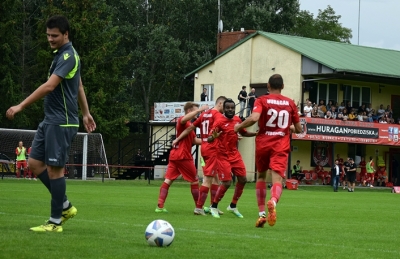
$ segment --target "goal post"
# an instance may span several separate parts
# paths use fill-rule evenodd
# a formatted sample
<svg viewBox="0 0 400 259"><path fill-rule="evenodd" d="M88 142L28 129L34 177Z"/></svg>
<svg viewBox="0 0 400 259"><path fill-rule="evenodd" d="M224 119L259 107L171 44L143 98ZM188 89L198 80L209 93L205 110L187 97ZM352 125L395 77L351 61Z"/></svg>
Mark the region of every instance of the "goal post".
<svg viewBox="0 0 400 259"><path fill-rule="evenodd" d="M78 133L72 142L69 154L69 159L66 165L66 174L71 176L73 172L69 172L70 168L74 168L73 173L74 177L79 179L86 180L88 178L95 177L96 174L107 174L110 179L110 174L103 140L101 133L86 133L78 132ZM8 129L0 128L0 154L4 155L12 160L16 159L15 150L18 145L19 141L23 141L24 147L29 148L32 144L36 131L37 130ZM15 173L15 166L11 164L11 172Z"/></svg>

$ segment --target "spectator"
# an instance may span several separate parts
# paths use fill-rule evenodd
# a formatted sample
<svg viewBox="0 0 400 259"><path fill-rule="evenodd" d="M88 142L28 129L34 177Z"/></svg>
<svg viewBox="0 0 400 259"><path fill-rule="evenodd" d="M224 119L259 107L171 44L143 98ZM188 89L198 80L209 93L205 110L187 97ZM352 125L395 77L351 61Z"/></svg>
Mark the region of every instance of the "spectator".
<svg viewBox="0 0 400 259"><path fill-rule="evenodd" d="M377 186L384 186L384 182L385 184L387 180L387 175L386 168L385 166L380 166L378 171L377 174Z"/></svg>
<svg viewBox="0 0 400 259"><path fill-rule="evenodd" d="M248 97L247 98L246 86L242 86L242 89L239 94L239 99L238 97L240 104L240 111L239 116L243 121L244 119L243 115L245 108L246 110L246 101Z"/></svg>
<svg viewBox="0 0 400 259"><path fill-rule="evenodd" d="M385 113L385 110L383 106L383 105L382 103L377 111L377 114L376 114L378 117L379 120Z"/></svg>
<svg viewBox="0 0 400 259"><path fill-rule="evenodd" d="M327 111L330 111L332 106L333 106L333 102L330 100L329 100L327 105L326 106Z"/></svg>
<svg viewBox="0 0 400 259"><path fill-rule="evenodd" d="M331 109L332 118L335 119L337 118L338 114L336 110L336 106L332 106Z"/></svg>
<svg viewBox="0 0 400 259"><path fill-rule="evenodd" d="M361 110L358 114L357 119L359 121L364 121L364 118L363 113L364 113L366 112L361 112Z"/></svg>
<svg viewBox="0 0 400 259"><path fill-rule="evenodd" d="M309 101L308 101L306 106L305 106L303 110L304 112L304 116L307 117L312 117L312 113L313 109L311 106L311 102Z"/></svg>
<svg viewBox="0 0 400 259"><path fill-rule="evenodd" d="M293 166L292 175L294 177L300 182L304 177L305 176L302 172L302 166L300 166L300 160L297 160L296 164Z"/></svg>
<svg viewBox="0 0 400 259"><path fill-rule="evenodd" d="M349 113L353 108L351 105L351 103L352 102L348 101L345 108L346 108Z"/></svg>
<svg viewBox="0 0 400 259"><path fill-rule="evenodd" d="M311 116L315 118L319 118L320 116L318 111L318 107L315 105L314 105Z"/></svg>
<svg viewBox="0 0 400 259"><path fill-rule="evenodd" d="M336 192L338 191L338 187L340 176L341 169L340 168L338 158L337 160L336 158L334 167L332 169L333 182L333 186L334 192Z"/></svg>
<svg viewBox="0 0 400 259"><path fill-rule="evenodd" d="M340 106L338 106L338 112L343 112L343 110L345 107L344 102L341 102Z"/></svg>
<svg viewBox="0 0 400 259"><path fill-rule="evenodd" d="M141 151L141 149L138 149L134 159L135 159L135 162L140 161L146 160L145 159L145 158Z"/></svg>
<svg viewBox="0 0 400 259"><path fill-rule="evenodd" d="M347 108L344 108L342 114L342 119L346 121L347 120L349 115L348 112Z"/></svg>
<svg viewBox="0 0 400 259"><path fill-rule="evenodd" d="M348 116L348 120L354 121L355 119L356 121L356 116L354 110L351 110L350 114Z"/></svg>
<svg viewBox="0 0 400 259"><path fill-rule="evenodd" d="M366 109L365 104L362 104L358 109L358 113L362 112L366 112Z"/></svg>
<svg viewBox="0 0 400 259"><path fill-rule="evenodd" d="M331 111L327 111L325 116L323 117L326 119L334 119L331 113Z"/></svg>
<svg viewBox="0 0 400 259"><path fill-rule="evenodd" d="M320 117L324 117L324 116L327 111L327 109L324 103L324 100L320 100L320 102L318 106L319 113Z"/></svg>
<svg viewBox="0 0 400 259"><path fill-rule="evenodd" d="M209 101L207 93L207 88L203 88L203 93L201 95L201 101Z"/></svg>
<svg viewBox="0 0 400 259"><path fill-rule="evenodd" d="M390 105L387 105L387 109L385 111L388 117L388 118L392 119L393 117L393 111Z"/></svg>
<svg viewBox="0 0 400 259"><path fill-rule="evenodd" d="M254 103L257 97L255 93L255 88L252 88L250 93L248 95L247 116L248 118L252 112L254 105Z"/></svg>

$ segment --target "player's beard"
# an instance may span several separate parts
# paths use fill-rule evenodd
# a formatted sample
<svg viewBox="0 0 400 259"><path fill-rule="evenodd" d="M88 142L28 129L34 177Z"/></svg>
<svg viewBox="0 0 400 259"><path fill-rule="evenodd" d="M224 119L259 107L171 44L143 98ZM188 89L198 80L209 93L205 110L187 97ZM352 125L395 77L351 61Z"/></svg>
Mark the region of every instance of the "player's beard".
<svg viewBox="0 0 400 259"><path fill-rule="evenodd" d="M234 117L234 113L233 112L231 113L226 113L224 114L227 118L232 119Z"/></svg>

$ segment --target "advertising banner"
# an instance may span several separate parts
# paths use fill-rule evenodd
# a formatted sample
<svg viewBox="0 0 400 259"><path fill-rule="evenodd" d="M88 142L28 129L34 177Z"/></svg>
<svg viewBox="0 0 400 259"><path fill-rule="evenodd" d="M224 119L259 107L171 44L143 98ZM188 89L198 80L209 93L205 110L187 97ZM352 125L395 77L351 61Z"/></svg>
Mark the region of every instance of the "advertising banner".
<svg viewBox="0 0 400 259"><path fill-rule="evenodd" d="M185 114L184 110L184 106L187 102L162 102L158 103L154 103L154 121L173 121L177 118L184 115ZM215 103L214 101L208 101L204 102L194 102L197 103L201 106L205 104L209 105L210 109L214 107Z"/></svg>
<svg viewBox="0 0 400 259"><path fill-rule="evenodd" d="M400 146L399 139L399 132L400 124L385 124L370 122L349 121L337 120L329 120L321 118L304 118L300 118L303 130L303 132L299 134L292 134L292 140L304 140L328 142L343 142L361 144L368 144L385 145Z"/></svg>

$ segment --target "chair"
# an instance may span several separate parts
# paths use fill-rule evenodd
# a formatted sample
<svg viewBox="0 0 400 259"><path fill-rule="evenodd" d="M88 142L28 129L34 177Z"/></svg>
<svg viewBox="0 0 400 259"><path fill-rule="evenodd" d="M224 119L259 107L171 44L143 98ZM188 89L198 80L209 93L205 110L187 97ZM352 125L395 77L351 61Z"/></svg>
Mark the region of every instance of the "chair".
<svg viewBox="0 0 400 259"><path fill-rule="evenodd" d="M310 171L312 179L312 181L317 182L318 180L318 174L314 171Z"/></svg>
<svg viewBox="0 0 400 259"><path fill-rule="evenodd" d="M306 184L311 184L312 180L312 176L310 172L306 170L305 170L306 172L303 171L305 175L305 178L304 179Z"/></svg>

